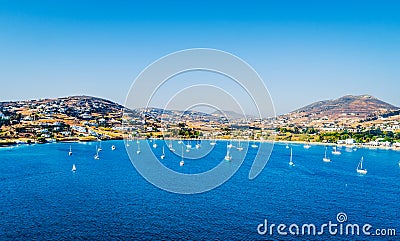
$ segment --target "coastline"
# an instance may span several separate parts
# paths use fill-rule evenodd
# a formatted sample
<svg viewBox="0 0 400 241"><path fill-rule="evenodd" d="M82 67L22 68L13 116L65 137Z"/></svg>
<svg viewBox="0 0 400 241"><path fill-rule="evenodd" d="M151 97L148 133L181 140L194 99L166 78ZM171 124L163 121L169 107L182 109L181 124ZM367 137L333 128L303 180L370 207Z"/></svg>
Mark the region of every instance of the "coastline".
<svg viewBox="0 0 400 241"><path fill-rule="evenodd" d="M125 140L123 139L106 139L102 140L93 138L84 139L74 138L64 138L66 139L56 140L48 140L45 142L39 142L30 140L18 139L14 139L6 141L0 141L0 148L3 147L9 147L21 145L32 145L39 144L58 143L78 143L91 142L106 141L121 140Z"/></svg>
<svg viewBox="0 0 400 241"><path fill-rule="evenodd" d="M356 143L352 145L344 144L329 143L317 142L295 141L286 141L278 140L280 141L270 140L259 140L237 139L205 139L187 138L181 139L183 138L135 138L141 140L169 140L180 141L178 140L187 141L195 141L199 140L204 141L204 140L208 141L212 140L221 141L238 141L262 143L266 143L291 144L305 145L307 144L312 145L325 146L329 146L333 147L333 146L349 148L361 148L372 149L387 150L400 151L400 147L375 146L371 146L360 143ZM79 143L88 142L109 141L122 140L126 141L126 138L118 139L109 139L101 140L93 138L87 139L72 138L68 139L49 141L43 143L39 142L32 142L34 141L29 142L19 139L0 142L0 148L5 147L10 147L22 145L48 144L49 143Z"/></svg>
<svg viewBox="0 0 400 241"><path fill-rule="evenodd" d="M374 149L387 150L400 151L400 148L393 147L379 146L371 146L360 143L356 143L352 145L344 144L328 143L318 142L314 142L296 141L273 141L277 143L288 144L292 143L299 144L303 144L303 145L307 144L311 145L328 146L333 146L349 148L355 148L353 147L359 148Z"/></svg>

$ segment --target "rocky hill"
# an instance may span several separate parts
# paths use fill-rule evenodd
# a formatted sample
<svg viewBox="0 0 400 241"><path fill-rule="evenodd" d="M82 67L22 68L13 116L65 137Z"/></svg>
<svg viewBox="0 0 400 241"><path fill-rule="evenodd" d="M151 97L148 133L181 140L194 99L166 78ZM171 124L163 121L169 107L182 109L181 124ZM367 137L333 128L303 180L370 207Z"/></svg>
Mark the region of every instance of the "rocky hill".
<svg viewBox="0 0 400 241"><path fill-rule="evenodd" d="M108 100L96 97L88 96L70 96L53 99L43 99L22 101L18 101L0 102L0 110L3 109L3 111L9 109L34 109L43 110L43 112L54 113L62 113L73 114L81 112L94 113L101 113L106 114L112 112L121 112L124 108L123 106Z"/></svg>
<svg viewBox="0 0 400 241"><path fill-rule="evenodd" d="M399 109L400 108L390 104L369 95L361 95L357 96L351 95L347 95L337 99L320 101L316 102L294 111L289 114L297 114L303 116L311 115L314 116L321 116L319 117L327 116L333 119L337 117L345 115L352 116L357 116L361 118L364 118L368 116L374 116L380 114L391 112Z"/></svg>

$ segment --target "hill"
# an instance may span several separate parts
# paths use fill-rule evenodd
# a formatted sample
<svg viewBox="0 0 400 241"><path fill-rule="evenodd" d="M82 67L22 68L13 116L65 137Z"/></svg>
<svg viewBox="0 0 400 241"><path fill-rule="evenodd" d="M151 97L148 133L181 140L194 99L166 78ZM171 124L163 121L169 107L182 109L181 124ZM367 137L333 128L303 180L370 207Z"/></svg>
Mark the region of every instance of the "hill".
<svg viewBox="0 0 400 241"><path fill-rule="evenodd" d="M318 117L328 116L331 120L337 118L340 116L348 115L351 116L357 116L361 118L364 118L368 116L373 116L386 113L397 110L400 108L392 105L372 96L368 95L361 95L357 96L353 95L347 95L337 99L320 101L311 104L294 111L289 114L297 114L301 116L305 116L310 115Z"/></svg>
<svg viewBox="0 0 400 241"><path fill-rule="evenodd" d="M88 96L67 96L69 97L64 97L52 99L44 99L21 101L0 102L0 109L6 114L11 114L16 111L36 111L36 113L51 114L64 114L75 117L80 115L84 113L89 114L97 113L105 115L106 114L120 112L125 108L123 106L114 102L104 99L96 97Z"/></svg>

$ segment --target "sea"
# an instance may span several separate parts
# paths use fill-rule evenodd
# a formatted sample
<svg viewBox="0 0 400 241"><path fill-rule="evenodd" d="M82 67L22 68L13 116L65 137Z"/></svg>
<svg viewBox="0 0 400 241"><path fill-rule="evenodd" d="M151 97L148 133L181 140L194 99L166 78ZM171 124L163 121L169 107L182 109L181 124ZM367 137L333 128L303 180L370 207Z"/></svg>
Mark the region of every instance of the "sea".
<svg viewBox="0 0 400 241"><path fill-rule="evenodd" d="M154 185L141 175L132 162L139 161L145 163L150 154L143 148L139 158L131 160L128 155L125 141L103 141L98 160L93 159L98 142L34 144L0 148L0 240L400 240L400 151L360 148L356 150L340 146L341 155L331 155L332 146L313 145L307 150L300 144L291 144L288 149L285 144L275 143L271 155L264 154L267 164L255 179L249 180L249 174L257 148L247 147L244 161L229 180L215 188L199 194L182 194L166 191ZM238 150L231 150L231 161L224 161L228 145L223 141L218 141L211 151L198 158L191 158L187 152L184 166L180 166L181 150L177 141L173 141L176 151L170 152L167 141L153 140L159 146L150 151L158 157L162 154L162 145L165 150L165 158L159 161L166 167L176 172L191 174L206 172L219 165L228 167L237 161ZM363 167L369 171L365 176L357 174L356 169L362 156L364 158ZM349 225L358 225L360 234L352 233ZM322 162L326 150L331 159L330 163ZM294 166L288 165L292 148ZM150 145L149 140L140 140L140 146ZM201 141L201 149L211 144L207 141ZM130 142L131 148L136 148L137 142ZM74 163L77 171L70 171ZM71 146L72 156L67 155ZM190 153L198 151L193 147ZM312 225L317 228L314 234ZM117 149L111 150L113 144ZM152 169L150 161L148 168Z"/></svg>

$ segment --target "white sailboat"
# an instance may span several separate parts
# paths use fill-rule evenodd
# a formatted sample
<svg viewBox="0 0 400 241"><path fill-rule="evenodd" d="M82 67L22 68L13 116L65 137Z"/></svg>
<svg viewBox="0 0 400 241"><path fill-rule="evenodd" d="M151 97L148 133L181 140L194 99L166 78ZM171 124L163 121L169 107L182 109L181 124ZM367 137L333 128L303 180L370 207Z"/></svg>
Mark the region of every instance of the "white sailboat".
<svg viewBox="0 0 400 241"><path fill-rule="evenodd" d="M170 140L169 143L169 148L171 152L175 152L175 149L173 147L172 140Z"/></svg>
<svg viewBox="0 0 400 241"><path fill-rule="evenodd" d="M324 162L331 162L330 158L327 157L327 146L325 149L325 155L323 159Z"/></svg>
<svg viewBox="0 0 400 241"><path fill-rule="evenodd" d="M171 152L175 152L175 149L173 147L172 140L169 140L169 145L168 146Z"/></svg>
<svg viewBox="0 0 400 241"><path fill-rule="evenodd" d="M169 149L172 149L173 145L172 147L172 142L173 141L169 140L169 146L168 144Z"/></svg>
<svg viewBox="0 0 400 241"><path fill-rule="evenodd" d="M294 166L295 165L293 161L292 150L292 148L290 148L290 157L289 164L290 166Z"/></svg>
<svg viewBox="0 0 400 241"><path fill-rule="evenodd" d="M215 140L211 140L210 145L215 146L216 145L216 141Z"/></svg>
<svg viewBox="0 0 400 241"><path fill-rule="evenodd" d="M70 149L68 155L71 156L72 156L72 148L70 144Z"/></svg>
<svg viewBox="0 0 400 241"><path fill-rule="evenodd" d="M286 145L286 149L289 149L289 145L287 143Z"/></svg>
<svg viewBox="0 0 400 241"><path fill-rule="evenodd" d="M112 145L111 148L112 152L113 151L116 149L115 145Z"/></svg>
<svg viewBox="0 0 400 241"><path fill-rule="evenodd" d="M190 150L192 147L191 143L190 142L189 140L186 145L184 142L183 145L184 146L186 147L186 152L190 152Z"/></svg>
<svg viewBox="0 0 400 241"><path fill-rule="evenodd" d="M227 146L228 148L232 148L233 146L233 144L228 141L228 145Z"/></svg>
<svg viewBox="0 0 400 241"><path fill-rule="evenodd" d="M367 170L363 168L362 163L363 165L363 157L362 157L356 169L357 173L363 175L367 174Z"/></svg>
<svg viewBox="0 0 400 241"><path fill-rule="evenodd" d="M99 149L96 144L96 154L94 155L94 159L98 160L99 158Z"/></svg>
<svg viewBox="0 0 400 241"><path fill-rule="evenodd" d="M183 145L182 148L182 153L181 157L180 166L184 166L184 158Z"/></svg>
<svg viewBox="0 0 400 241"><path fill-rule="evenodd" d="M307 143L307 144L304 145L304 149L308 149L312 146L311 145Z"/></svg>
<svg viewBox="0 0 400 241"><path fill-rule="evenodd" d="M255 144L255 142L253 142L253 144L250 146L253 148L257 148L259 146Z"/></svg>
<svg viewBox="0 0 400 241"><path fill-rule="evenodd" d="M195 148L198 149L202 148L201 147L201 145L198 139L196 142Z"/></svg>
<svg viewBox="0 0 400 241"><path fill-rule="evenodd" d="M71 171L74 172L76 171L76 167L74 163L72 166L72 167Z"/></svg>
<svg viewBox="0 0 400 241"><path fill-rule="evenodd" d="M165 158L164 145L162 148L162 154L160 158L163 159Z"/></svg>
<svg viewBox="0 0 400 241"><path fill-rule="evenodd" d="M192 148L191 141L187 141L189 142L186 144L187 149L191 149Z"/></svg>
<svg viewBox="0 0 400 241"><path fill-rule="evenodd" d="M140 152L140 144L141 143L137 142L137 152L135 153L140 154L141 150Z"/></svg>
<svg viewBox="0 0 400 241"><path fill-rule="evenodd" d="M332 154L335 155L341 155L341 152L338 150L336 146L333 148Z"/></svg>
<svg viewBox="0 0 400 241"><path fill-rule="evenodd" d="M232 157L230 155L230 150L232 146L231 144L227 144L227 151L226 155L224 159L227 161L231 161Z"/></svg>
<svg viewBox="0 0 400 241"><path fill-rule="evenodd" d="M100 145L98 149L99 152L102 151L102 144L101 146L102 141L100 139Z"/></svg>
<svg viewBox="0 0 400 241"><path fill-rule="evenodd" d="M237 150L242 151L243 150L243 146L242 148L240 140L239 138Z"/></svg>
<svg viewBox="0 0 400 241"><path fill-rule="evenodd" d="M158 145L154 142L156 141L154 141L153 148L157 148Z"/></svg>

